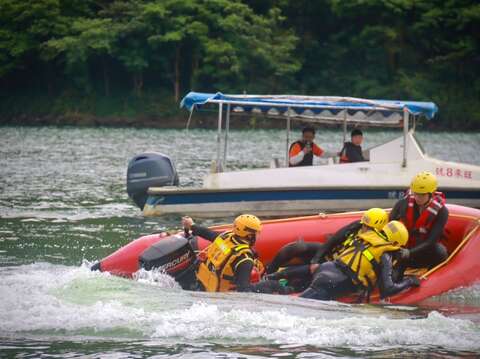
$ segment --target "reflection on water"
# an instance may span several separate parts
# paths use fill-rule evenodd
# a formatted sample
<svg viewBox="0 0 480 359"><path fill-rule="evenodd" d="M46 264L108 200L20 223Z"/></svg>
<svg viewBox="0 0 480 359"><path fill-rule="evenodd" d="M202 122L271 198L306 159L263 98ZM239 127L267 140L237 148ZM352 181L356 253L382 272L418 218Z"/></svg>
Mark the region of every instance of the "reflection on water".
<svg viewBox="0 0 480 359"><path fill-rule="evenodd" d="M147 150L154 150L171 155L175 160L182 185L199 185L215 154L214 131L191 130L188 135L179 130L43 128L5 127L0 131L0 353L7 357L163 357L170 356L243 358L274 357L299 358L341 356L365 357L474 356L480 353L480 286L474 286L433 298L417 307L390 307L316 302L297 298L251 294L213 294L184 292L162 274L141 273L136 281L90 272L83 260L92 261L104 257L131 240L142 235L178 227L178 217L144 218L128 199L124 189L127 161L134 155ZM229 167L247 168L267 166L273 156L283 158L285 146L283 131L233 131L231 135ZM438 158L480 164L480 136L476 134L452 133L418 133L427 153ZM328 151L338 151L342 133L330 130L318 132L317 141ZM398 132L366 131L366 148L396 137Z"/></svg>

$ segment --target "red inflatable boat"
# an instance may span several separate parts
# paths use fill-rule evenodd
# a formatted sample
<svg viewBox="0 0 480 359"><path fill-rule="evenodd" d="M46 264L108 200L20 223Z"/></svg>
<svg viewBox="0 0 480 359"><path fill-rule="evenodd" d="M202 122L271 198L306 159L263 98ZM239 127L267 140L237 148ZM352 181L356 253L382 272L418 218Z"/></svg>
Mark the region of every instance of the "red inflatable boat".
<svg viewBox="0 0 480 359"><path fill-rule="evenodd" d="M450 255L447 260L436 267L422 274L420 287L407 290L387 299L387 303L410 304L417 303L425 299L459 287L469 286L476 282L480 282L480 263L479 259L480 247L480 210L471 208L453 205L448 205L450 215L446 228L443 242L446 246ZM182 232L172 235L162 233L142 237L121 248L92 267L103 271L107 271L115 275L131 277L141 266L147 269L154 267L161 267L168 273L172 268L176 270L189 266L193 263L194 254L187 251L181 252L182 246L177 244L187 240ZM257 239L255 247L263 263L269 263L278 251L285 245L301 238L305 241L318 242L323 242L332 234L345 225L360 218L363 212L349 212L345 213L312 216L263 221L263 229ZM169 247L166 252L176 252L174 256L163 262L155 264L155 258L162 257L165 253L165 246ZM202 238L195 238L194 249L203 249L210 243ZM212 227L213 230L220 231L230 229L228 225ZM372 303L379 301L378 293L373 293L370 299ZM345 302L353 299L345 298Z"/></svg>

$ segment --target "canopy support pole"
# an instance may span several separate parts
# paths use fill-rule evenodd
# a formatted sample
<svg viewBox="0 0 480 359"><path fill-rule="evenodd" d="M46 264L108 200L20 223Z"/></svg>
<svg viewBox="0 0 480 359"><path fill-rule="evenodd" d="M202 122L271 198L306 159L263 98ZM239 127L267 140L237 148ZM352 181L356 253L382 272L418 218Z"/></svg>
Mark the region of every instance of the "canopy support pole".
<svg viewBox="0 0 480 359"><path fill-rule="evenodd" d="M221 172L221 167L222 169L221 162L221 142L222 124L223 104L223 102L220 102L219 105L218 121L217 142L217 157L216 170L217 172Z"/></svg>
<svg viewBox="0 0 480 359"><path fill-rule="evenodd" d="M226 117L225 131L224 140L224 145L223 164L223 169L227 168L226 167L227 161L228 138L229 131L230 113L230 104L227 104Z"/></svg>
<svg viewBox="0 0 480 359"><path fill-rule="evenodd" d="M287 118L286 125L287 123L286 134L286 159L285 166L288 167L289 167L289 150L290 134L291 124L290 111L290 107L288 107L287 110Z"/></svg>
<svg viewBox="0 0 480 359"><path fill-rule="evenodd" d="M347 111L345 108L344 112L343 125L343 143L347 142L346 141L347 131Z"/></svg>
<svg viewBox="0 0 480 359"><path fill-rule="evenodd" d="M406 167L407 165L407 140L409 124L409 113L407 108L405 107L403 110L403 136L404 134L403 143L403 158L402 167Z"/></svg>

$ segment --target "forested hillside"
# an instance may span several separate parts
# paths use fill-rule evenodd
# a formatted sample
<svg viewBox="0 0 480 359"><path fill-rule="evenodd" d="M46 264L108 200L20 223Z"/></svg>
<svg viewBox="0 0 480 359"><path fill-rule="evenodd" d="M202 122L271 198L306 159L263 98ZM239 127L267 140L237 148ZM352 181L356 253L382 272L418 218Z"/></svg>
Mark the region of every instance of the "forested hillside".
<svg viewBox="0 0 480 359"><path fill-rule="evenodd" d="M283 93L433 101L440 107L438 123L441 127L455 129L480 129L480 1L470 0L248 0L0 0L0 123L34 123L141 124L179 118L178 101L189 91L237 93Z"/></svg>

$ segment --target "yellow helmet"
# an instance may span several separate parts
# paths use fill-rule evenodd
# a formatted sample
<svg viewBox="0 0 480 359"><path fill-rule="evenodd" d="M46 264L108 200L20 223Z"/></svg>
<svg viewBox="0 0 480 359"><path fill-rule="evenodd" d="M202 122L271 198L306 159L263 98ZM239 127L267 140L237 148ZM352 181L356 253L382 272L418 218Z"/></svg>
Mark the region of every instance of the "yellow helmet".
<svg viewBox="0 0 480 359"><path fill-rule="evenodd" d="M381 230L386 224L388 221L388 215L386 211L380 208L372 208L363 213L360 223L377 230Z"/></svg>
<svg viewBox="0 0 480 359"><path fill-rule="evenodd" d="M431 173L432 172L424 171L419 173L413 178L411 183L410 188L413 193L426 194L435 192L437 188L437 180L436 176Z"/></svg>
<svg viewBox="0 0 480 359"><path fill-rule="evenodd" d="M405 246L408 241L409 233L407 229L403 223L398 221L393 220L388 223L382 230L387 237L389 241L400 246Z"/></svg>
<svg viewBox="0 0 480 359"><path fill-rule="evenodd" d="M239 216L234 220L233 229L234 234L241 237L246 237L249 235L254 234L261 231L262 226L261 222L258 217L248 214L244 214Z"/></svg>

